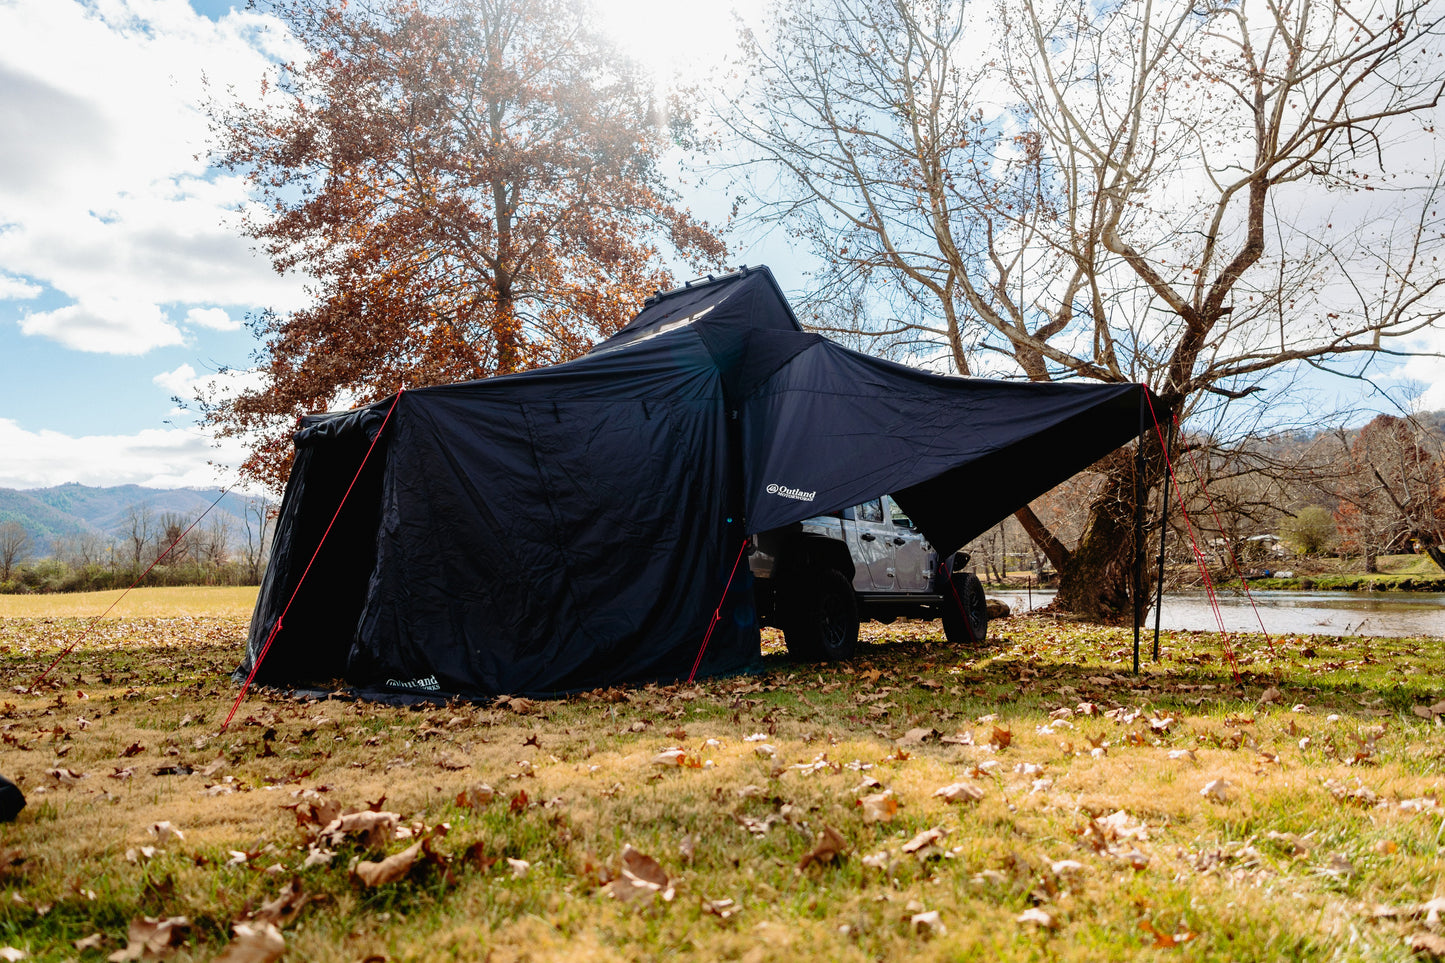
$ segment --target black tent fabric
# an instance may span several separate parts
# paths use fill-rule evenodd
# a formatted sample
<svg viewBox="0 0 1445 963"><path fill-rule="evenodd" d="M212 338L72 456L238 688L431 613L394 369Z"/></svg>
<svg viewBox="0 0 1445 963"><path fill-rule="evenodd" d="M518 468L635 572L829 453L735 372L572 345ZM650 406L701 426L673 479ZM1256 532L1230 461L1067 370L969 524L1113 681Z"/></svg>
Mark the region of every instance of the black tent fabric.
<svg viewBox="0 0 1445 963"><path fill-rule="evenodd" d="M410 391L365 408L304 418L242 668L262 684L301 685L341 681L366 694L453 695L542 694L688 676L716 608L723 614L698 669L699 676L737 672L759 664L759 633L746 566L721 600L745 537L892 493L937 548L951 552L1025 503L1138 434L1142 386L1011 383L940 376L859 354L802 329L770 271L754 267L659 295L625 328L577 361L522 374Z"/></svg>

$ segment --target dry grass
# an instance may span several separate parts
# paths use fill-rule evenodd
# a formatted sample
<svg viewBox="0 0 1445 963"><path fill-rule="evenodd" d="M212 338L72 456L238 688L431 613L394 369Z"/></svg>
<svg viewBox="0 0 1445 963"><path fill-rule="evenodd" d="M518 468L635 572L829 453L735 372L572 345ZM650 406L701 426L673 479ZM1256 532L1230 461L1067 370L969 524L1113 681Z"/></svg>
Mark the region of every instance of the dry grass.
<svg viewBox="0 0 1445 963"><path fill-rule="evenodd" d="M1034 619L997 622L988 647L968 652L943 645L936 623L872 626L862 656L847 666L791 665L770 638L764 676L596 693L562 701L408 709L253 692L227 733L218 731L237 690L226 676L240 655L244 618L109 620L39 688L33 678L86 623L0 620L0 663L9 692L0 708L0 771L22 782L31 803L17 823L0 828L0 879L0 942L44 959L99 959L124 947L132 919L186 915L190 926L176 960L207 959L230 939L230 927L294 884L315 898L282 926L292 960L787 960L1124 959L1404 959L1435 936L1425 903L1443 895L1441 725L1412 711L1440 701L1445 641L1346 639L1235 640L1245 684L1235 683L1212 635L1168 636L1164 661L1129 676L1125 634ZM411 838L371 851L355 839L337 842L329 865L304 865L317 832L286 808L311 799L394 811L423 834L449 824L430 844L450 865L418 864L401 880L368 887L348 868L405 849ZM627 844L657 859L676 895L624 903L607 895ZM838 831L847 852L800 868L826 826ZM976 803L945 803L934 791L960 781L983 791ZM483 781L496 790L490 803L467 805L457 795ZM185 834L160 846L148 827L164 819ZM909 844L934 828L942 835L914 854ZM98 950L73 944L96 932ZM658 758L678 748L682 765Z"/></svg>
<svg viewBox="0 0 1445 963"><path fill-rule="evenodd" d="M20 595L0 594L0 618L94 618L110 610L107 618L148 618L182 616L212 616L249 618L254 608L258 588L251 587L141 587L126 593L122 590L95 592Z"/></svg>

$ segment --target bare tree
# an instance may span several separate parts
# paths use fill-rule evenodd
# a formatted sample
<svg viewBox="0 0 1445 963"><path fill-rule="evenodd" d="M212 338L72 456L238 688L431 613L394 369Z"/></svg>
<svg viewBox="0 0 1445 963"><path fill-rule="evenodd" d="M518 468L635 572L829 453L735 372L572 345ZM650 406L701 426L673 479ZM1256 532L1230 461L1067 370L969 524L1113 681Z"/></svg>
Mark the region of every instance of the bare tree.
<svg viewBox="0 0 1445 963"><path fill-rule="evenodd" d="M0 524L0 581L9 581L16 563L23 560L28 552L31 542L28 532L18 521L11 520Z"/></svg>
<svg viewBox="0 0 1445 963"><path fill-rule="evenodd" d="M249 584L258 584L265 566L271 539L271 529L275 515L273 507L264 499L254 498L246 501L244 509L244 521L242 554Z"/></svg>
<svg viewBox="0 0 1445 963"><path fill-rule="evenodd" d="M104 556L103 537L96 531L83 531L68 535L58 536L52 540L51 550L53 557L74 568L83 568L99 562Z"/></svg>
<svg viewBox="0 0 1445 963"><path fill-rule="evenodd" d="M151 506L147 503L132 504L126 511L123 524L117 533L122 542L126 544L130 551L132 568L139 569L153 535L154 521Z"/></svg>
<svg viewBox="0 0 1445 963"><path fill-rule="evenodd" d="M1434 138L1435 110L1445 81L1438 7L1421 0L1221 0L1096 4L1067 0L1002 3L985 19L979 5L927 0L780 0L769 37L745 36L748 86L722 116L747 158L738 167L761 221L781 223L825 258L810 316L819 328L861 326L884 352L945 358L955 371L1044 380L1147 381L1163 399L1160 422L1192 414L1209 395L1237 402L1267 389L1275 372L1301 365L1355 372L1372 357L1421 351L1417 337L1440 321L1441 170L1430 149L1402 152L1399 145ZM1105 477L1077 543L1069 547L1031 511L1018 517L1061 573L1061 603L1084 614L1113 614L1127 607L1135 485L1133 456L1123 451L1097 466ZM1147 438L1146 485L1158 483L1163 463L1153 436Z"/></svg>
<svg viewBox="0 0 1445 963"><path fill-rule="evenodd" d="M224 519L218 515L213 517L203 530L195 533L197 560L215 568L225 565L230 555L230 530Z"/></svg>
<svg viewBox="0 0 1445 963"><path fill-rule="evenodd" d="M156 548L155 553L158 558L164 554L168 564L182 564L188 561L199 561L201 557L201 540L198 533L191 530L194 519L180 513L166 512L161 516L156 537Z"/></svg>

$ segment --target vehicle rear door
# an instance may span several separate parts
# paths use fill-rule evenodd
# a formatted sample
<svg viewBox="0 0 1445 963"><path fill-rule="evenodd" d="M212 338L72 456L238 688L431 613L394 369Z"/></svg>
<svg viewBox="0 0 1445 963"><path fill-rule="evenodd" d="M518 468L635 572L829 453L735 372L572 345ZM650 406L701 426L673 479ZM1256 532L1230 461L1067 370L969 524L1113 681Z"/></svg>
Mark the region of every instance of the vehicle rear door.
<svg viewBox="0 0 1445 963"><path fill-rule="evenodd" d="M894 562L894 581L899 592L928 592L931 584L930 578L936 553L900 507L887 495L882 500L884 513L889 523L886 537L893 548Z"/></svg>
<svg viewBox="0 0 1445 963"><path fill-rule="evenodd" d="M852 508L853 522L848 545L858 571L853 584L856 591L887 592L897 591L894 569L894 558L896 547L893 542L893 526L886 516L881 499L873 499Z"/></svg>

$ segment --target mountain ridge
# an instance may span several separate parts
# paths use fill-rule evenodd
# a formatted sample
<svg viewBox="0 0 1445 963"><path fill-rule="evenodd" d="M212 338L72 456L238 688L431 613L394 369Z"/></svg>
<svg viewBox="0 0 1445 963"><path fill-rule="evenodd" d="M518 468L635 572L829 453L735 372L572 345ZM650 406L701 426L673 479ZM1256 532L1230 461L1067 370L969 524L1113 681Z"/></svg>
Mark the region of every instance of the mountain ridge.
<svg viewBox="0 0 1445 963"><path fill-rule="evenodd" d="M192 521L210 508L205 525L218 518L234 536L243 534L247 528L246 507L258 497L226 492L218 488L191 488L157 489L137 485L89 486L74 482L33 489L0 488L0 524L18 521L30 539L28 557L42 557L52 554L57 540L89 537L117 541L130 538L133 508L139 514L149 509L148 527L154 536L163 515L176 515Z"/></svg>

